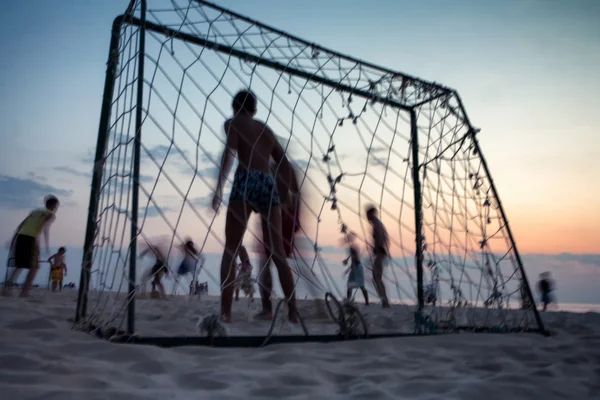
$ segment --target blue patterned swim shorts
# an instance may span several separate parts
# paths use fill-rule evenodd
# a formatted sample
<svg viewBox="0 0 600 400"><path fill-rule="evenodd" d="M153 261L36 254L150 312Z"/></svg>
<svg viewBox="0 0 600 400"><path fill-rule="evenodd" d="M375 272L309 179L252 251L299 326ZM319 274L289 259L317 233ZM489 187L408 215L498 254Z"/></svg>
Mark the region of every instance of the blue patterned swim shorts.
<svg viewBox="0 0 600 400"><path fill-rule="evenodd" d="M253 211L262 214L267 214L272 207L277 207L281 204L275 180L272 176L264 172L256 170L247 170L243 168L238 168L235 174L231 193L230 197L230 201L244 201L249 204Z"/></svg>

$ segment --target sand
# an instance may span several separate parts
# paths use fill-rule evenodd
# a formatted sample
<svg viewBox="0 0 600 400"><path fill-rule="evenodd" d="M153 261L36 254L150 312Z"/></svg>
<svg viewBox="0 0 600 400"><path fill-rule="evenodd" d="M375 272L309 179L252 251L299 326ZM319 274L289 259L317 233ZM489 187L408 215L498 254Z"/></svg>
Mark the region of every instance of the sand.
<svg viewBox="0 0 600 400"><path fill-rule="evenodd" d="M547 338L534 334L462 334L321 344L317 343L273 345L258 349L237 348L233 349L199 347L161 348L150 346L113 344L73 330L67 319L73 317L76 298L75 290L55 294L38 289L30 299L0 298L0 392L5 399L128 399L450 399L597 399L600 392L600 314L559 312L543 313L544 321L555 334ZM176 299L181 302L139 301L141 329L155 329L162 334L177 330L177 326L195 326L199 315L191 315L180 309L187 301ZM371 325L388 323L393 312L371 306L369 320ZM229 333L239 332L245 327L252 331L265 330L269 324L250 322L238 318ZM248 305L245 299L236 305L237 316L245 316ZM203 298L209 310L217 299ZM153 315L157 318L152 326L143 320Z"/></svg>

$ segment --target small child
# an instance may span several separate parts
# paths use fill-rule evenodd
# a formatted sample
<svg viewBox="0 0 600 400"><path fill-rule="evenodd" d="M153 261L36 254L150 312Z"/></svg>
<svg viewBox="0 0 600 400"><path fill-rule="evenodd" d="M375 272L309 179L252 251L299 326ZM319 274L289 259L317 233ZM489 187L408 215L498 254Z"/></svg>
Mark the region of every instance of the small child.
<svg viewBox="0 0 600 400"><path fill-rule="evenodd" d="M50 271L50 276L52 287L52 292L55 292L58 286L60 291L62 291L63 285L63 279L67 274L67 267L64 261L64 257L66 253L65 247L60 247L57 253L51 256L48 260L51 266Z"/></svg>
<svg viewBox="0 0 600 400"><path fill-rule="evenodd" d="M239 301L239 296L240 288L249 297L251 302L254 302L254 281L252 278L252 272L253 268L250 262L249 256L247 251L244 246L240 246L238 254L241 262L238 268L239 268L238 275L236 280L235 301Z"/></svg>
<svg viewBox="0 0 600 400"><path fill-rule="evenodd" d="M141 254L140 252L139 258L143 258L148 252L153 252L155 259L155 263L151 270L150 277L153 277L152 284L152 289L151 296L153 299L156 295L156 288L158 288L159 297L165 300L167 299L166 293L163 285L162 280L163 275L168 275L168 270L166 260L166 258L156 246L150 245Z"/></svg>
<svg viewBox="0 0 600 400"><path fill-rule="evenodd" d="M50 195L45 198L45 208L40 208L32 211L21 223L18 227L12 241L14 248L14 260L15 270L10 278L6 281L6 285L3 291L3 295L10 295L10 289L18 278L21 269L25 269L29 270L20 297L29 297L29 292L38 270L39 258L39 236L43 233L45 238L46 252L49 256L49 230L51 225L55 219L55 213L58 209L60 204L58 199L54 196Z"/></svg>
<svg viewBox="0 0 600 400"><path fill-rule="evenodd" d="M553 302L552 292L553 290L553 283L549 272L545 272L540 275L540 279L538 283L538 289L540 293L541 297L541 301L543 305L543 311L547 311L548 306Z"/></svg>
<svg viewBox="0 0 600 400"><path fill-rule="evenodd" d="M179 249L184 253L184 257L177 271L173 288L173 294L178 284L178 279L191 273L192 275L192 282L190 285L190 294L192 294L192 287L193 287L196 275L196 265L201 256L196 248L194 243L191 239L187 239L184 243L179 246Z"/></svg>
<svg viewBox="0 0 600 400"><path fill-rule="evenodd" d="M352 293L354 289L358 288L362 291L365 301L365 305L369 305L368 293L365 286L364 279L364 270L360 260L360 256L359 251L354 242L355 236L352 232L346 235L346 241L349 247L349 256L343 261L343 265L347 265L349 259L351 263L345 273L349 273L347 284L347 297L349 301L352 297Z"/></svg>

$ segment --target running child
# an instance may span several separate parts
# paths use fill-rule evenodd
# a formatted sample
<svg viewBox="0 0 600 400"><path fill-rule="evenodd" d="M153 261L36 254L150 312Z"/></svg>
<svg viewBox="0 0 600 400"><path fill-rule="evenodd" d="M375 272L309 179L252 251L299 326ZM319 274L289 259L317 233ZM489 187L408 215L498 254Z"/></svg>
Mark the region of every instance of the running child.
<svg viewBox="0 0 600 400"><path fill-rule="evenodd" d="M231 313L236 272L234 264L246 230L249 218L252 212L260 213L263 230L263 236L277 268L282 288L288 303L288 319L294 323L298 322L293 276L291 269L285 257L281 230L282 224L281 207L288 199L288 191L278 192L277 182L289 181L292 171L290 163L272 131L265 123L254 119L257 109L257 100L254 94L248 91L241 91L234 96L232 104L234 116L225 122L226 142L222 156L218 180L212 204L216 213L221 202L224 180L232 164L234 153L237 153L239 164L235 174L226 217L225 236L225 246L221 266L221 283L222 287L221 306L222 321L231 322L232 318ZM278 167L276 177L271 176L269 164L272 157Z"/></svg>
<svg viewBox="0 0 600 400"><path fill-rule="evenodd" d="M15 269L11 277L6 281L6 285L3 291L3 295L10 295L10 289L19 276L21 269L27 269L28 273L20 297L29 297L29 292L38 270L39 258L39 235L43 233L45 241L46 255L50 255L49 246L49 230L51 225L55 219L55 213L58 209L60 204L58 199L54 196L50 195L45 198L45 208L34 209L19 225L11 242L14 247L14 261Z"/></svg>
<svg viewBox="0 0 600 400"><path fill-rule="evenodd" d="M198 260L202 258L195 246L194 242L190 239L189 239L179 246L179 249L184 253L184 257L177 271L173 288L173 292L174 294L179 279L191 273L192 275L192 281L189 287L193 287L195 281L196 273L196 267Z"/></svg>
<svg viewBox="0 0 600 400"><path fill-rule="evenodd" d="M364 270L360 258L360 254L358 248L355 243L355 236L352 232L346 235L346 241L349 247L349 256L343 261L343 265L347 265L350 260L350 265L345 273L349 273L347 284L347 297L349 301L352 297L353 291L357 288L362 291L365 301L365 305L369 305L368 293L365 286L364 279Z"/></svg>
<svg viewBox="0 0 600 400"><path fill-rule="evenodd" d="M148 245L148 248L141 252L139 256L140 259L150 252L152 252L155 258L155 263L150 272L150 277L153 278L152 283L152 293L154 293L157 288L161 299L166 300L167 298L166 294L162 280L163 276L168 275L168 270L165 255L156 246L152 245Z"/></svg>
<svg viewBox="0 0 600 400"><path fill-rule="evenodd" d="M383 308L389 308L390 306L387 296L385 286L383 282L383 271L384 263L389 257L389 237L384 225L378 217L377 209L372 205L366 207L366 215L369 222L372 226L373 246L373 254L374 258L373 269L373 280L378 294L381 300Z"/></svg>
<svg viewBox="0 0 600 400"><path fill-rule="evenodd" d="M63 280L67 273L67 267L64 259L66 252L65 247L60 247L57 253L51 256L48 260L50 264L50 278L52 287L52 291L55 292L58 286L60 291L62 291L63 285Z"/></svg>

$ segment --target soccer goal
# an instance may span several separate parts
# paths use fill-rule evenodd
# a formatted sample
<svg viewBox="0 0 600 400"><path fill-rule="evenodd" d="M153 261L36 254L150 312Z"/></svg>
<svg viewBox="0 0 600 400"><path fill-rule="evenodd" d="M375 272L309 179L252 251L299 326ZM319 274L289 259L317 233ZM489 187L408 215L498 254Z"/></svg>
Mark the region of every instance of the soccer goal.
<svg viewBox="0 0 600 400"><path fill-rule="evenodd" d="M113 23L95 158L75 326L115 340L173 345L184 343L254 345L277 342L460 332L545 332L504 211L473 127L456 90L331 51L205 1L186 0L156 1L134 0ZM220 267L224 241L225 208L233 176L228 177L222 209L217 214L210 208L225 140L224 121L232 116L231 99L241 89L250 89L258 99L257 118L267 123L277 135L298 175L303 211L290 262L295 278L302 324L293 327L285 322L281 288L274 286L275 317L271 323L251 319L260 308L257 283L244 286L233 308L234 323L225 327L219 323ZM392 307L382 311L372 279L372 233L364 211L373 204L389 234L390 244L383 280ZM346 234L357 238L365 274L365 284L372 303L367 309L359 292L352 301L346 301ZM140 257L142 252L163 245L170 274L163 278L168 300L154 299L151 257ZM175 272L183 256L180 245L191 238L201 254L191 274L179 275ZM260 269L256 248L260 247L261 231L254 216L244 239L256 274ZM314 311L325 304L326 317ZM246 296L255 289L255 302Z"/></svg>

